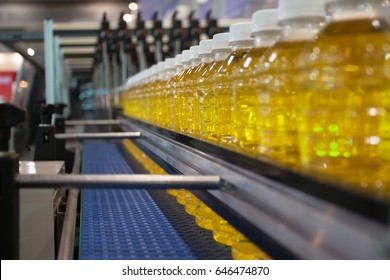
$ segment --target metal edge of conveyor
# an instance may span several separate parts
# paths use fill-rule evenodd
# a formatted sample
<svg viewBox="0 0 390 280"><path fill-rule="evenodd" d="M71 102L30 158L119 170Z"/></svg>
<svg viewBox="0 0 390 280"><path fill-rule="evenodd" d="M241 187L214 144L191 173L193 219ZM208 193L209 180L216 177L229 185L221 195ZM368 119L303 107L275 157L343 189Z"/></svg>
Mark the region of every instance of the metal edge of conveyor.
<svg viewBox="0 0 390 280"><path fill-rule="evenodd" d="M74 253L74 245L77 214L78 201L80 190L73 188L69 189L66 209L59 248L57 258L59 260L72 260ZM80 174L81 156L81 144L77 144L75 148L75 156L73 169L72 174Z"/></svg>
<svg viewBox="0 0 390 280"><path fill-rule="evenodd" d="M304 259L389 259L390 237L390 231L389 227L342 208L336 205L291 188L286 187L279 183L219 159L161 135L125 118L122 126L125 131L140 131L143 135L142 139L133 141L141 143L144 147L182 173L188 174L190 168L204 175L217 175L235 186L235 190L221 191L208 191L208 193L243 217L250 223L267 234L298 257Z"/></svg>

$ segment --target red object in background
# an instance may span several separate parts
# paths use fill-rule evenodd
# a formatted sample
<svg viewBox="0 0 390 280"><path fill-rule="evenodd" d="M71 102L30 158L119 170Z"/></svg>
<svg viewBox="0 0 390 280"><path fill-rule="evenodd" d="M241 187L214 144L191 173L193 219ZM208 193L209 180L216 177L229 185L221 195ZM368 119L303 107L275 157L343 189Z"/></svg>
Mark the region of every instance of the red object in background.
<svg viewBox="0 0 390 280"><path fill-rule="evenodd" d="M16 72L4 71L0 71L0 100L7 102L11 102L12 100L12 86L14 82L16 79Z"/></svg>

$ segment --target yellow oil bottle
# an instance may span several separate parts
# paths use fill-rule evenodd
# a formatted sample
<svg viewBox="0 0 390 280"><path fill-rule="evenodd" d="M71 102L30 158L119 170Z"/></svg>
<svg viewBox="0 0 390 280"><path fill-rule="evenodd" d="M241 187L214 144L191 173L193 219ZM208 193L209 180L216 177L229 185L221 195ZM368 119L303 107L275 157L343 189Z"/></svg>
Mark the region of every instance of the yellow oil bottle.
<svg viewBox="0 0 390 280"><path fill-rule="evenodd" d="M294 169L299 168L300 164L299 158L297 116L297 111L300 101L297 100L297 68L295 62L297 57L308 43L313 40L320 29L324 26L325 20L325 0L298 0L294 1L282 0L279 3L279 19L282 29L281 37L275 45L270 49L266 51L254 73L258 76L256 83L258 89L256 93L258 102L258 110L257 131L260 153L278 164Z"/></svg>
<svg viewBox="0 0 390 280"><path fill-rule="evenodd" d="M201 59L199 57L199 46L192 46L190 49L190 55L189 55L191 66L187 71L183 86L182 87L184 90L183 94L185 95L186 105L186 109L183 109L187 111L186 119L187 125L186 131L187 135L191 136L195 138L199 137L199 127L195 127L195 122L199 123L200 112L199 105L199 100L196 89L196 86L193 85L193 81L196 79L195 75L199 72L198 69L201 63Z"/></svg>
<svg viewBox="0 0 390 280"><path fill-rule="evenodd" d="M192 108L193 112L192 113L193 121L189 125L188 134L196 138L201 138L201 121L202 119L201 104L203 104L203 97L202 92L198 89L198 85L197 81L205 70L209 67L214 59L214 55L212 53L212 40L202 40L197 50L198 54L198 58L196 58L194 47L190 47L190 51L192 50L194 58L193 60L193 64L199 64L193 68L188 79L187 79L185 87L186 87L188 96L193 100Z"/></svg>
<svg viewBox="0 0 390 280"><path fill-rule="evenodd" d="M210 208L205 204L201 201L195 211L195 221L198 226L205 229L209 230L213 230L213 220L216 218L217 214Z"/></svg>
<svg viewBox="0 0 390 280"><path fill-rule="evenodd" d="M161 98L160 102L161 106L161 125L163 128L172 129L173 127L173 114L174 116L173 108L174 96L172 92L171 83L172 78L176 72L175 63L175 58L167 58L165 61L165 74L163 78L165 82L162 91L160 98Z"/></svg>
<svg viewBox="0 0 390 280"><path fill-rule="evenodd" d="M212 120L212 128L215 132L219 145L229 148L235 147L237 141L234 120L236 115L234 103L234 98L232 88L232 72L242 58L253 46L253 38L251 38L251 22L241 22L230 26L229 31L229 45L232 49L227 51L231 53L216 70L213 76L213 82L215 114Z"/></svg>
<svg viewBox="0 0 390 280"><path fill-rule="evenodd" d="M241 153L251 156L259 156L259 146L256 126L257 126L258 102L257 97L254 93L256 90L256 79L255 70L258 66L260 59L267 49L273 46L280 36L280 28L277 24L278 20L278 9L267 9L258 11L252 14L252 35L254 39L254 47L246 53L242 59L237 64L232 73L233 80L232 87L234 103L234 113L233 118L236 135L237 145L237 150Z"/></svg>
<svg viewBox="0 0 390 280"><path fill-rule="evenodd" d="M196 210L199 206L201 201L193 194L192 193L188 191L186 195L185 196L185 211L189 214L193 216L196 216Z"/></svg>
<svg viewBox="0 0 390 280"><path fill-rule="evenodd" d="M182 70L179 74L176 85L175 90L175 99L177 99L177 103L175 103L175 108L179 113L177 119L175 120L175 124L178 128L178 132L182 134L187 134L188 126L188 114L189 116L188 107L188 100L186 92L185 82L188 76L188 72L191 68L190 55L190 50L184 50L182 53L182 58L181 62L182 66ZM176 109L176 105L178 106Z"/></svg>
<svg viewBox="0 0 390 280"><path fill-rule="evenodd" d="M302 100L300 113L302 118L299 129L301 158L305 169L334 178L338 181L352 182L357 189L379 196L390 197L390 182L389 178L390 152L390 30L388 21L382 17L382 12L389 4L379 0L375 1L354 0L354 1L337 1L328 4L331 21L319 35L317 40L308 45L297 61L302 72L299 77Z"/></svg>
<svg viewBox="0 0 390 280"><path fill-rule="evenodd" d="M158 76L157 81L155 87L155 91L154 95L155 101L155 123L153 123L157 126L161 126L162 118L162 108L161 99L162 101L163 88L165 88L166 80L165 78L164 80L165 74L165 63L164 61L160 61L157 65Z"/></svg>
<svg viewBox="0 0 390 280"><path fill-rule="evenodd" d="M231 52L230 48L226 44L229 39L229 33L221 33L214 35L212 42L212 52L214 56L213 62L202 72L197 81L198 86L197 88L199 97L201 101L200 104L200 110L201 128L200 135L203 140L216 143L218 138L215 129L214 125L215 111L215 97L213 85L213 75L223 62L227 58Z"/></svg>

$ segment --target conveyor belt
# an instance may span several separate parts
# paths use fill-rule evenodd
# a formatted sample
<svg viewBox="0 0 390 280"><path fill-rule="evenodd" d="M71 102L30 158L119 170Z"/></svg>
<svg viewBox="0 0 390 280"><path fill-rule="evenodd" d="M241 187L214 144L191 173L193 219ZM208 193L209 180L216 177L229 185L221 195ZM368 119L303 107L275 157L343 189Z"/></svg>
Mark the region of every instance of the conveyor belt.
<svg viewBox="0 0 390 280"><path fill-rule="evenodd" d="M82 191L82 199L80 245L80 259L168 259L197 259L148 193L143 190L125 190L103 189L99 190L90 189ZM86 142L83 147L83 174L130 174L132 171L114 142Z"/></svg>

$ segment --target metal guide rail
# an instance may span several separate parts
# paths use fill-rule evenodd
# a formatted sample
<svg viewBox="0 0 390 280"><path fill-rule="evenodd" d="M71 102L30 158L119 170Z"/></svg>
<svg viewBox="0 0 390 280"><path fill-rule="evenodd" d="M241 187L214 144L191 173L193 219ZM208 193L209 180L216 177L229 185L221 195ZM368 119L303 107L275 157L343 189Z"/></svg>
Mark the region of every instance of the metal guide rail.
<svg viewBox="0 0 390 280"><path fill-rule="evenodd" d="M217 175L234 186L234 188L223 190L194 191L201 198L212 197L211 202L217 208L223 208L235 217L231 222L234 226L236 222L247 223L248 227L244 233L253 241L269 252L274 252L273 257L287 258L291 256L306 259L388 259L390 244L390 202L357 194L325 182L319 182L268 163L249 158L204 142L126 117L122 117L122 126L125 131L140 131L143 137L133 141L155 160L186 175Z"/></svg>

